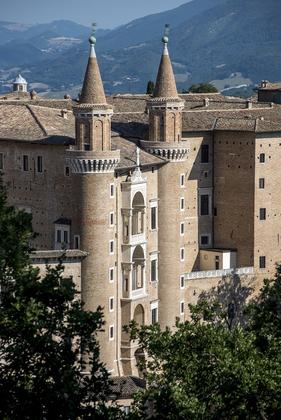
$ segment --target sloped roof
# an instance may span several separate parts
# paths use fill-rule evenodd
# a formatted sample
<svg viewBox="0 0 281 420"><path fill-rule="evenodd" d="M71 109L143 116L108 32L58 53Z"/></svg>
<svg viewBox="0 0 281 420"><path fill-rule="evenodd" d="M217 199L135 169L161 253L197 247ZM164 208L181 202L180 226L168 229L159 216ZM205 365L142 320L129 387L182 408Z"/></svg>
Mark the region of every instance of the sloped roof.
<svg viewBox="0 0 281 420"><path fill-rule="evenodd" d="M118 399L131 399L136 392L145 390L146 384L146 383L144 379L138 377L132 376L125 376L123 377L115 377L111 378L112 385L110 387L110 394L114 394L117 398Z"/></svg>
<svg viewBox="0 0 281 420"><path fill-rule="evenodd" d="M61 116L61 110L53 108L28 105L11 105L4 103L0 105L0 139L10 139L26 141L37 141L51 136L70 137L74 137L74 118L71 111L69 114L69 118L66 119Z"/></svg>
<svg viewBox="0 0 281 420"><path fill-rule="evenodd" d="M112 136L112 149L115 150L120 149L120 161L117 168L121 169L122 168L126 169L131 168L136 168L136 148L141 146L138 141L134 142L119 136ZM141 149L140 152L140 166L157 165L166 163L166 161Z"/></svg>

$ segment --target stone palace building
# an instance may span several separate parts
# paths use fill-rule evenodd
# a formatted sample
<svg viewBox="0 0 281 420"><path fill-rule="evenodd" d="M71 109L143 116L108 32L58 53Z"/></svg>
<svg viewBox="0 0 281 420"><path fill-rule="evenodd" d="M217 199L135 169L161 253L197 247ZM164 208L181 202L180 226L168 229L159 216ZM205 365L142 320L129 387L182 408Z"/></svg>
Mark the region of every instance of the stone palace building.
<svg viewBox="0 0 281 420"><path fill-rule="evenodd" d="M256 289L264 277L273 275L276 263L281 259L281 202L278 190L281 183L281 106L272 102L269 89L261 86L260 101L224 97L219 94L178 94L168 48L168 37L163 37L163 50L153 95L127 95L105 96L95 51L95 38L91 35L89 58L79 102L69 99L55 100L39 98L34 91L28 94L25 80L21 76L16 79L12 93L0 98L0 168L8 188L9 203L32 214L34 230L39 234L33 244L36 250L32 255L32 262L44 271L46 263L56 264L64 250L65 273L73 277L88 310L96 310L99 304L103 308L106 324L99 336L103 360L114 376L137 374L136 359L141 356L137 344L131 342L121 328L133 319L140 324L160 323L162 327L175 325L176 317L183 321L188 318L188 304L196 302L201 293L217 285L225 276L235 273L243 279L254 279Z"/></svg>

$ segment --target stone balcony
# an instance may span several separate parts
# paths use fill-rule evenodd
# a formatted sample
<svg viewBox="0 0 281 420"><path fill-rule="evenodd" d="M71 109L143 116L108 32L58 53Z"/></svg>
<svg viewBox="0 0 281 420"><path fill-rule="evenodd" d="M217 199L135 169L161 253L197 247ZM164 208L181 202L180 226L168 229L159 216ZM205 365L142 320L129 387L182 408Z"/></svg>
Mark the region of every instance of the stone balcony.
<svg viewBox="0 0 281 420"><path fill-rule="evenodd" d="M123 244L125 245L134 246L139 244L143 244L147 242L146 241L145 233L143 232L138 234L125 236L123 238Z"/></svg>

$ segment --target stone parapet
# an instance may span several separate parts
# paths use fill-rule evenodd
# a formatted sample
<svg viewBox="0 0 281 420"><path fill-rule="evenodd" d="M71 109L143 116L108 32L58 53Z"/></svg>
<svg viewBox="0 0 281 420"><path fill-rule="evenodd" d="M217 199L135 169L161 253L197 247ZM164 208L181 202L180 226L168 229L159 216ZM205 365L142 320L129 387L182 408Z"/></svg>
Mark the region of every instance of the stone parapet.
<svg viewBox="0 0 281 420"><path fill-rule="evenodd" d="M71 150L67 150L67 155L66 159L73 173L85 174L88 173L107 173L114 172L120 160L120 151L98 151L100 152L92 151L87 151Z"/></svg>
<svg viewBox="0 0 281 420"><path fill-rule="evenodd" d="M163 98L155 97L157 98L152 98L147 101L147 109L156 110L183 110L185 105L185 103L181 98L171 97Z"/></svg>
<svg viewBox="0 0 281 420"><path fill-rule="evenodd" d="M113 114L113 110L111 106L107 104L86 104L82 103L73 107L73 112L75 116L83 117L96 116L111 115Z"/></svg>
<svg viewBox="0 0 281 420"><path fill-rule="evenodd" d="M149 153L171 161L183 161L187 158L189 150L186 146L186 144L182 142L169 144L169 143L164 142L142 141L141 144L144 149Z"/></svg>

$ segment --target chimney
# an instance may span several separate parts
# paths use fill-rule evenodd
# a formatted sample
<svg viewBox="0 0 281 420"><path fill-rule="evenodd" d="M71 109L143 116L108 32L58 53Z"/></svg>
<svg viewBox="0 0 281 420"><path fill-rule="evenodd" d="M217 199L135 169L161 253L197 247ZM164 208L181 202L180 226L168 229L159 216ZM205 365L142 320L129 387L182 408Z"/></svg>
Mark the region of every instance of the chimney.
<svg viewBox="0 0 281 420"><path fill-rule="evenodd" d="M33 89L30 93L30 97L32 101L33 100L37 98L37 92L34 90Z"/></svg>
<svg viewBox="0 0 281 420"><path fill-rule="evenodd" d="M64 97L65 100L70 100L71 98L71 96L69 94L65 94Z"/></svg>
<svg viewBox="0 0 281 420"><path fill-rule="evenodd" d="M246 102L246 108L248 109L252 109L253 105L252 100L251 99L247 99Z"/></svg>
<svg viewBox="0 0 281 420"><path fill-rule="evenodd" d="M267 80L263 80L261 83L261 88L266 88L268 83L268 81Z"/></svg>
<svg viewBox="0 0 281 420"><path fill-rule="evenodd" d="M209 105L210 101L208 97L206 97L206 99L205 97L203 101L204 103L204 107L209 107Z"/></svg>
<svg viewBox="0 0 281 420"><path fill-rule="evenodd" d="M67 109L62 109L61 112L61 117L64 119L68 119L68 113Z"/></svg>

